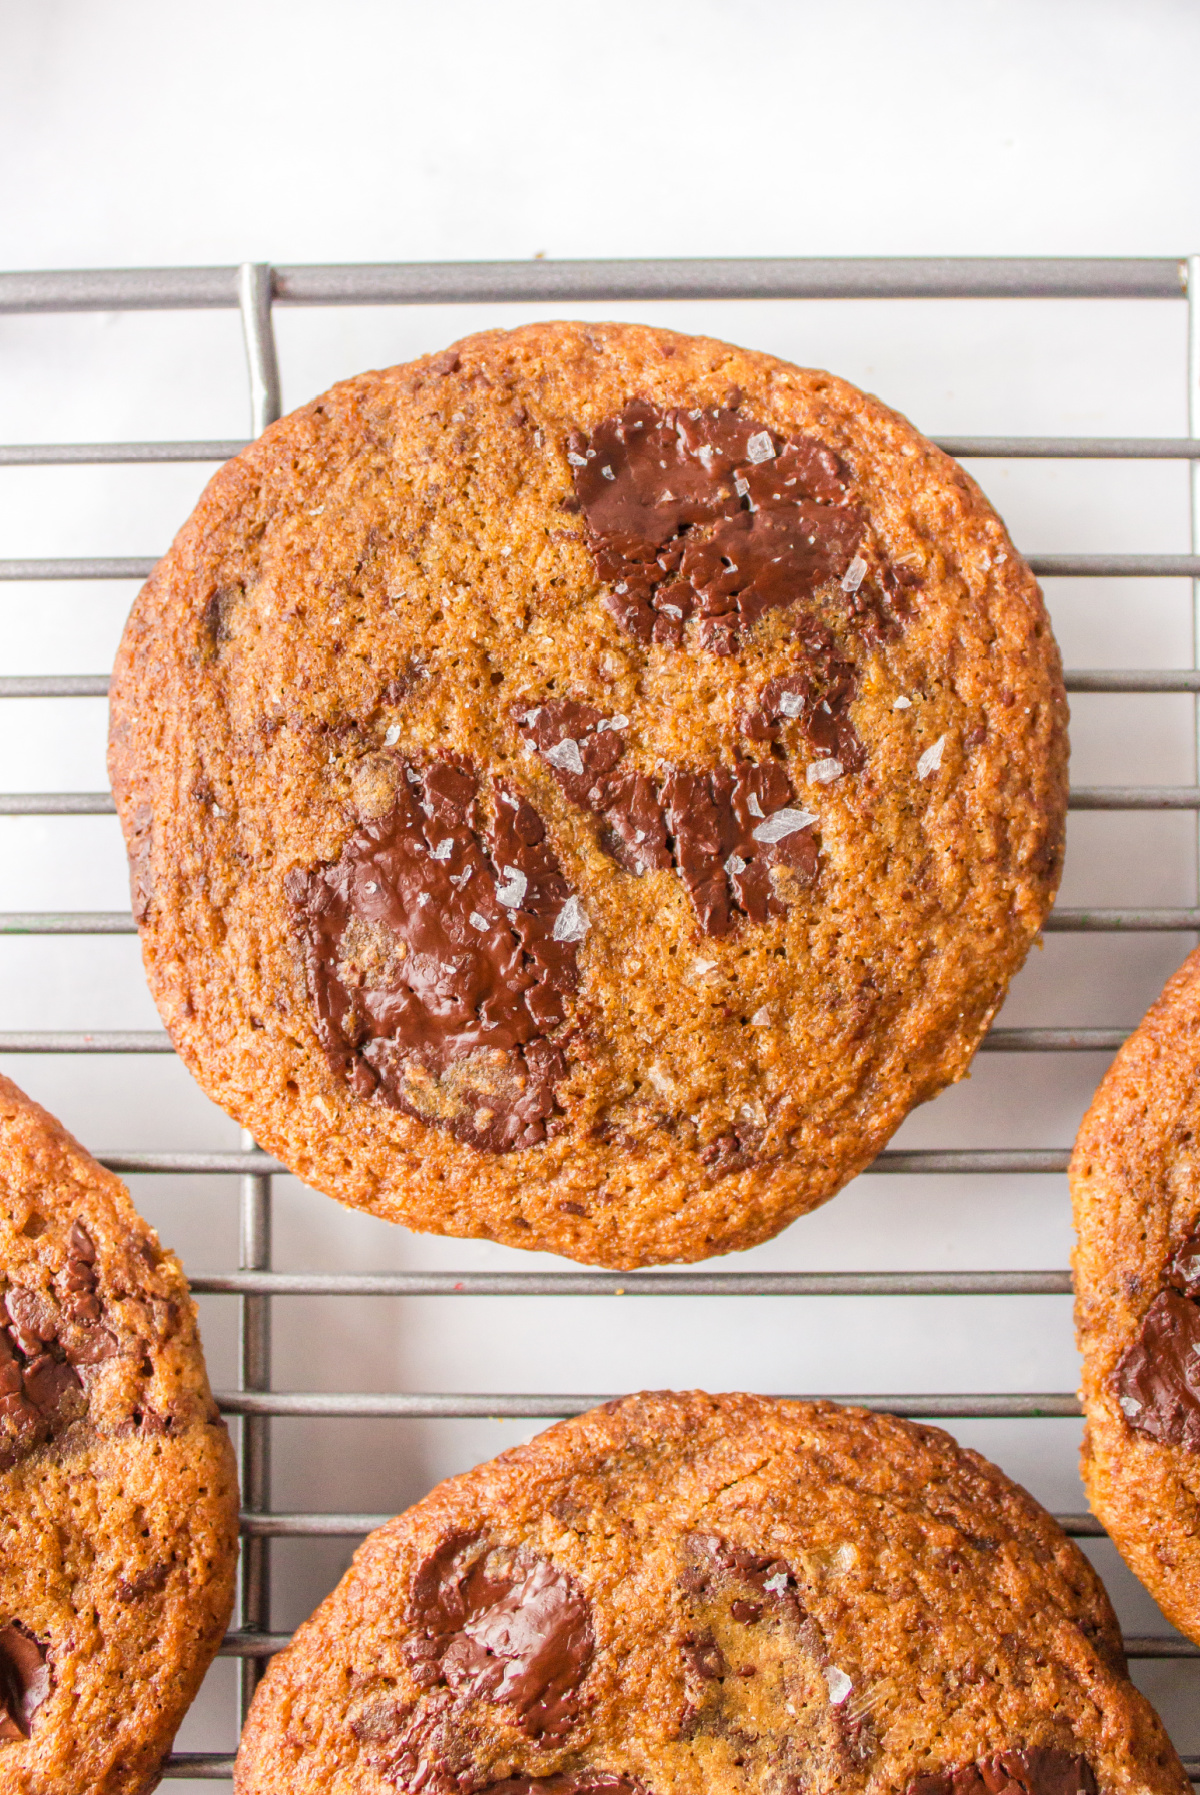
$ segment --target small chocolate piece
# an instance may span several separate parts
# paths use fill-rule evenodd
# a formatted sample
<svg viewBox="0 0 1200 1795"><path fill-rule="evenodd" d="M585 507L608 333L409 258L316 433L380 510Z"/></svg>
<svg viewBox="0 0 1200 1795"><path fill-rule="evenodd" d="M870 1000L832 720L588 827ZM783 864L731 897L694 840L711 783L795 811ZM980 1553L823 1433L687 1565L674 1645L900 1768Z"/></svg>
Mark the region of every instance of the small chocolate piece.
<svg viewBox="0 0 1200 1795"><path fill-rule="evenodd" d="M710 1632L697 1635L687 1635L682 1642L683 1655L690 1670L702 1680L719 1680L725 1676L727 1667L721 1649Z"/></svg>
<svg viewBox="0 0 1200 1795"><path fill-rule="evenodd" d="M0 1742L5 1743L30 1736L35 1716L50 1695L52 1687L52 1673L47 1650L20 1622L14 1622L0 1629Z"/></svg>
<svg viewBox="0 0 1200 1795"><path fill-rule="evenodd" d="M1056 1747L1028 1747L998 1753L971 1764L919 1776L909 1784L907 1795L1097 1795L1096 1778L1086 1758Z"/></svg>
<svg viewBox="0 0 1200 1795"><path fill-rule="evenodd" d="M536 812L506 781L492 779L493 820L481 822L473 769L445 758L416 769L394 755L395 807L381 819L361 823L335 861L289 872L284 882L304 949L319 1038L332 1065L358 1094L412 1114L483 1150L503 1152L540 1143L557 1108L555 1089L567 1070L561 1047L546 1037L565 1020L564 1000L578 985L576 943L586 934L587 918L570 891Z"/></svg>
<svg viewBox="0 0 1200 1795"><path fill-rule="evenodd" d="M521 1548L498 1547L489 1552L479 1537L453 1535L421 1569L414 1583L409 1615L416 1630L404 1646L415 1676L423 1684L446 1683L457 1694L505 1704L514 1709L522 1729L533 1737L559 1737L568 1732L578 1714L578 1690L590 1666L595 1645L589 1604L573 1578L544 1559Z"/></svg>
<svg viewBox="0 0 1200 1795"><path fill-rule="evenodd" d="M1200 1452L1200 1307L1174 1289L1159 1292L1149 1307L1136 1336L1117 1365L1115 1379L1119 1403L1131 1427L1166 1444Z"/></svg>
<svg viewBox="0 0 1200 1795"><path fill-rule="evenodd" d="M845 573L865 527L862 510L849 501L849 473L833 452L813 437L786 441L768 427L727 407L664 411L636 397L615 417L602 421L588 437L576 431L568 444L568 456L598 575L611 586L605 601L620 623L642 642L680 647L689 617L699 618L696 641L711 653L731 653L743 631L769 610L792 604Z"/></svg>

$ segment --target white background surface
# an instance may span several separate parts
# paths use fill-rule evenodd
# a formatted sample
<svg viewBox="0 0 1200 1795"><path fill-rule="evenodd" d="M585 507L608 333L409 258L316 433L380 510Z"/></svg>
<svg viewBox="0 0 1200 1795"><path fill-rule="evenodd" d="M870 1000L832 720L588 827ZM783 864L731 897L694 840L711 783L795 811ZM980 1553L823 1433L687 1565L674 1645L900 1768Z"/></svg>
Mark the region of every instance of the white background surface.
<svg viewBox="0 0 1200 1795"><path fill-rule="evenodd" d="M1182 0L787 4L782 0L612 0L605 5L208 0L204 8L129 0L0 0L0 264L15 268L548 256L928 253L1183 254L1200 247L1195 89L1200 10ZM597 1391L663 1384L823 1393L1074 1388L1076 1368L1066 1299L280 1302L275 1372L280 1388ZM1185 433L1182 303L846 303L603 307L724 336L843 374L877 391L931 433ZM239 436L248 419L237 318L218 312L0 319L0 440ZM726 1268L1063 1267L1071 1245L1065 1179L864 1178L824 1210ZM389 1510L531 1430L526 1423L276 1423L276 1507ZM1028 551L1187 550L1186 478L1180 465L1012 463L973 468ZM186 467L4 470L0 475L0 555L156 554L184 519L209 469ZM3 1066L96 1148L235 1146L238 1135L172 1060L24 1057ZM981 1058L970 1080L910 1118L898 1145L1067 1145L1106 1061L1090 1056ZM0 938L0 1029L156 1026L132 939ZM1133 1024L1192 943L1182 935L1050 937L1013 987L1004 1022ZM494 307L276 312L286 406L303 402L335 378L441 346L469 329L548 313ZM1067 666L1189 664L1191 611L1185 582L1058 581L1046 589ZM1074 816L1063 902L1174 904L1195 899L1195 825L1190 817ZM0 821L0 909L123 908L128 900L115 821L68 818ZM498 1247L411 1237L279 1180L276 1261L281 1267L554 1267ZM106 671L133 591L128 585L12 586L0 591L0 671ZM1192 781L1191 708L1188 699L1076 697L1072 771L1076 783ZM33 700L0 704L0 784L10 790L101 788L104 704ZM236 1261L234 1181L141 1179L135 1198L194 1271ZM1078 1423L959 1423L954 1428L1059 1509L1083 1506L1075 1469ZM346 1564L350 1542L277 1546L274 1625L300 1620ZM1137 1678L1168 1714L1181 1750L1200 1750L1191 1666L1141 1664ZM232 1676L219 1664L179 1743L218 1750L231 1745ZM1094 1550L1130 1631L1165 1631L1164 1624L1106 1546ZM209 1299L203 1317L214 1384L235 1379L232 1303Z"/></svg>

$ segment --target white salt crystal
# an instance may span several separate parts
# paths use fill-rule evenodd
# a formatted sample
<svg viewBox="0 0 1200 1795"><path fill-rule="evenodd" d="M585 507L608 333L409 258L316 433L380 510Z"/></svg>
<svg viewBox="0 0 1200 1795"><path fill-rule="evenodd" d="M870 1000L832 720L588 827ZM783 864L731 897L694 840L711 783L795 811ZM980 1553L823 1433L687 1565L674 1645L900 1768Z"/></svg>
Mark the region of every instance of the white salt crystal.
<svg viewBox="0 0 1200 1795"><path fill-rule="evenodd" d="M763 814L757 795L751 792L747 799L747 806L751 814L762 819Z"/></svg>
<svg viewBox="0 0 1200 1795"><path fill-rule="evenodd" d="M445 861L449 859L452 853L454 844L452 838L446 838L440 842L431 850L433 858L440 861Z"/></svg>
<svg viewBox="0 0 1200 1795"><path fill-rule="evenodd" d="M750 1018L751 1025L760 1028L769 1026L771 1019L769 1007L763 1005Z"/></svg>
<svg viewBox="0 0 1200 1795"><path fill-rule="evenodd" d="M567 458L570 465L574 467L582 467L586 466L586 458L578 455L572 451L568 451Z"/></svg>
<svg viewBox="0 0 1200 1795"><path fill-rule="evenodd" d="M604 464L601 468L602 477L610 481L615 481L616 477L610 465Z"/></svg>
<svg viewBox="0 0 1200 1795"><path fill-rule="evenodd" d="M746 449L747 459L752 463L756 464L774 458L775 452L770 434L765 430L756 433L750 437Z"/></svg>
<svg viewBox="0 0 1200 1795"><path fill-rule="evenodd" d="M801 716L804 706L804 700L801 694L791 691L785 691L780 695L779 707L782 714L789 718L795 718Z"/></svg>
<svg viewBox="0 0 1200 1795"><path fill-rule="evenodd" d="M497 901L505 908L515 908L521 904L526 894L528 883L526 875L518 868L506 865L502 869L503 879L495 888Z"/></svg>
<svg viewBox="0 0 1200 1795"><path fill-rule="evenodd" d="M934 744L921 755L917 764L917 777L923 780L941 767L944 748L948 737L944 733Z"/></svg>
<svg viewBox="0 0 1200 1795"><path fill-rule="evenodd" d="M567 900L556 919L552 933L554 940L559 941L575 942L583 939L590 928L590 923L577 897L572 895Z"/></svg>
<svg viewBox="0 0 1200 1795"><path fill-rule="evenodd" d="M832 1706L840 1706L850 1694L853 1686L851 1680L843 1670L835 1666L828 1666L823 1670Z"/></svg>
<svg viewBox="0 0 1200 1795"><path fill-rule="evenodd" d="M816 814L793 808L783 808L770 816L753 831L753 839L764 844L775 843L808 826L817 820Z"/></svg>
<svg viewBox="0 0 1200 1795"><path fill-rule="evenodd" d="M473 911L469 916L470 925L478 931L482 932L486 932L489 927L488 921L480 913Z"/></svg>
<svg viewBox="0 0 1200 1795"><path fill-rule="evenodd" d="M400 729L398 725L393 725L387 730L384 740L384 745L389 746L395 745L399 741L400 735Z"/></svg>
<svg viewBox="0 0 1200 1795"><path fill-rule="evenodd" d="M786 1572L780 1570L764 1582L763 1589L769 1593L779 1595L786 1593L788 1580Z"/></svg>
<svg viewBox="0 0 1200 1795"><path fill-rule="evenodd" d="M676 619L681 619L683 615L681 608L675 605L663 602L658 608L661 612L670 616Z"/></svg>
<svg viewBox="0 0 1200 1795"><path fill-rule="evenodd" d="M907 696L901 695L894 701L893 710L905 710L911 707L911 701Z"/></svg>
<svg viewBox="0 0 1200 1795"><path fill-rule="evenodd" d="M747 862L735 853L731 853L724 864L724 870L732 876L740 875L746 868Z"/></svg>
<svg viewBox="0 0 1200 1795"><path fill-rule="evenodd" d="M573 738L567 737L546 751L546 759L553 766L561 770L576 774L583 774L584 768L577 741Z"/></svg>
<svg viewBox="0 0 1200 1795"><path fill-rule="evenodd" d="M856 555L852 560L841 582L841 589L848 593L855 593L861 585L867 571L867 563L862 557Z"/></svg>
<svg viewBox="0 0 1200 1795"><path fill-rule="evenodd" d="M1141 1412L1142 1404L1132 1397L1124 1396L1119 1399L1119 1405L1127 1417L1131 1418Z"/></svg>
<svg viewBox="0 0 1200 1795"><path fill-rule="evenodd" d="M835 758L825 758L809 764L807 771L807 782L811 784L815 783L828 784L840 777L844 770L842 763Z"/></svg>

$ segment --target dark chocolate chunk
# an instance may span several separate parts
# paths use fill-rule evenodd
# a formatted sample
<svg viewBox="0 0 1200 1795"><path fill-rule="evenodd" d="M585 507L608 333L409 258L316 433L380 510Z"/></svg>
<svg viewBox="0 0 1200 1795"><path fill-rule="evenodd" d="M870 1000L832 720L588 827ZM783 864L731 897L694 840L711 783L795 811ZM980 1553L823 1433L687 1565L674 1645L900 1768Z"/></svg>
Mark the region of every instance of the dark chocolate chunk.
<svg viewBox="0 0 1200 1795"><path fill-rule="evenodd" d="M746 1601L742 1599L735 1599L731 1604L730 1612L733 1619L743 1624L753 1624L760 1620L763 1612L763 1605L759 1603Z"/></svg>
<svg viewBox="0 0 1200 1795"><path fill-rule="evenodd" d="M417 769L394 755L395 804L385 817L360 824L335 862L291 870L284 881L304 951L320 1041L332 1064L358 1095L406 1111L481 1149L502 1152L537 1144L558 1111L554 1090L567 1071L561 1046L546 1037L566 1020L564 999L577 989L577 944L589 926L530 805L504 781L492 779L493 820L481 820L474 770L446 758Z"/></svg>
<svg viewBox="0 0 1200 1795"><path fill-rule="evenodd" d="M908 1785L907 1795L1097 1795L1096 1779L1086 1758L1056 1747L1028 1747L998 1753L970 1764L919 1776Z"/></svg>
<svg viewBox="0 0 1200 1795"><path fill-rule="evenodd" d="M659 786L646 774L618 769L625 747L624 718L606 719L595 708L570 700L557 700L519 710L517 716L522 734L544 758L567 797L600 818L600 847L634 875L675 865L691 897L704 934L727 935L742 916L756 923L786 913L787 905L771 875L771 868L788 868L788 882L807 887L818 877L818 850L811 828L816 816L795 807L790 781L779 763L737 760L732 768L672 771Z"/></svg>
<svg viewBox="0 0 1200 1795"><path fill-rule="evenodd" d="M1200 1231L1194 1231L1174 1252L1167 1266L1167 1282L1188 1297L1194 1299L1200 1298Z"/></svg>
<svg viewBox="0 0 1200 1795"><path fill-rule="evenodd" d="M37 1712L51 1694L52 1673L47 1650L20 1622L14 1622L0 1629L0 1743L29 1737Z"/></svg>
<svg viewBox="0 0 1200 1795"><path fill-rule="evenodd" d="M632 399L618 416L604 420L589 436L574 433L567 450L599 577L611 586L605 600L620 623L641 641L681 647L688 618L698 617L697 642L713 653L731 652L743 631L770 609L791 605L847 571L864 529L864 513L850 501L848 472L833 452L813 437L791 440L727 407L663 411L643 399Z"/></svg>
<svg viewBox="0 0 1200 1795"><path fill-rule="evenodd" d="M1115 1376L1118 1401L1131 1427L1164 1443L1200 1452L1200 1306L1172 1288L1159 1293L1148 1308L1137 1335L1117 1365Z"/></svg>
<svg viewBox="0 0 1200 1795"><path fill-rule="evenodd" d="M770 679L760 691L753 706L742 716L742 727L750 740L778 739L787 721L796 721L818 756L837 759L846 773L858 772L865 763L866 751L849 716L848 707L857 690L857 671L853 664L842 657L831 633L815 619L806 618L795 639L796 663L794 670Z"/></svg>
<svg viewBox="0 0 1200 1795"><path fill-rule="evenodd" d="M426 1685L445 1683L457 1694L504 1704L513 1709L523 1730L535 1737L558 1737L568 1732L578 1713L578 1692L592 1661L594 1641L589 1602L573 1578L546 1560L521 1548L498 1547L490 1551L478 1537L454 1536L421 1569L414 1582L409 1614L415 1630L405 1646L415 1678Z"/></svg>
<svg viewBox="0 0 1200 1795"><path fill-rule="evenodd" d="M687 1635L682 1642L683 1654L688 1667L695 1675L703 1680L720 1680L726 1673L726 1664L720 1648L712 1634Z"/></svg>

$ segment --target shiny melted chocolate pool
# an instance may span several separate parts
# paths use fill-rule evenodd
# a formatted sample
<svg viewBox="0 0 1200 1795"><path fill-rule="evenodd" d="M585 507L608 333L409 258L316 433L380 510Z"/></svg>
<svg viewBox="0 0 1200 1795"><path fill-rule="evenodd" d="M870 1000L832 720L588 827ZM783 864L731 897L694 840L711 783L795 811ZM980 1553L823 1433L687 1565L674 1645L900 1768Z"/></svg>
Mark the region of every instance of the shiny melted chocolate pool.
<svg viewBox="0 0 1200 1795"><path fill-rule="evenodd" d="M558 1112L555 1091L567 1068L559 1032L578 978L576 945L589 927L530 804L505 780L490 780L491 816L483 819L476 775L467 764L444 758L418 768L395 756L395 804L383 818L359 824L336 861L290 871L284 883L303 950L321 1043L354 1091L440 1126L479 1148L500 1152L541 1142Z"/></svg>

